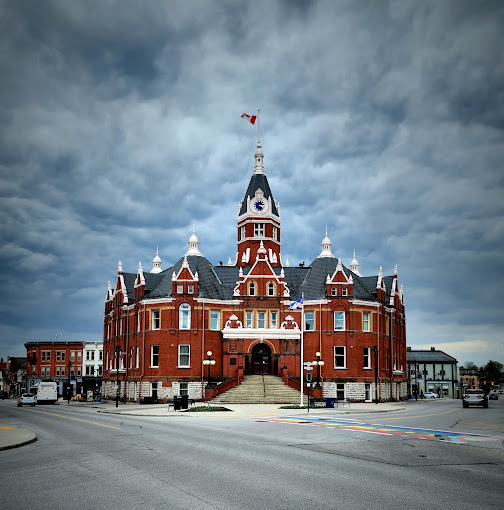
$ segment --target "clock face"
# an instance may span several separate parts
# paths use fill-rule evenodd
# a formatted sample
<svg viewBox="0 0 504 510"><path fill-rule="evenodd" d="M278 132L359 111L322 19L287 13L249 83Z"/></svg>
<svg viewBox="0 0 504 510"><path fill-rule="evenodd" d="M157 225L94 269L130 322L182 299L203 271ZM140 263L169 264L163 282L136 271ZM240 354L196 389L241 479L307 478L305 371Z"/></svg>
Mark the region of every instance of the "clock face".
<svg viewBox="0 0 504 510"><path fill-rule="evenodd" d="M260 212L264 211L265 207L265 203L264 200L260 199L254 202L254 206L256 210Z"/></svg>

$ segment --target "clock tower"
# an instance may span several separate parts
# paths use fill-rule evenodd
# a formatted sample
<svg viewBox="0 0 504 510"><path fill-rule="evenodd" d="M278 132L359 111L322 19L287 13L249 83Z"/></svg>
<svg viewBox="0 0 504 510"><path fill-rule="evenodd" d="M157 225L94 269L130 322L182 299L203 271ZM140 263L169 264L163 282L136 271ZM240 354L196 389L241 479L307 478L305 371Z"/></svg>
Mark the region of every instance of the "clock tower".
<svg viewBox="0 0 504 510"><path fill-rule="evenodd" d="M258 250L261 246L261 241L266 251L266 255L271 265L278 267L282 266L280 252L280 220L279 205L273 198L264 169L263 160L263 155L259 137L255 154L255 162L254 171L247 189L245 196L241 201L238 208L237 229L237 266L252 266L256 259Z"/></svg>

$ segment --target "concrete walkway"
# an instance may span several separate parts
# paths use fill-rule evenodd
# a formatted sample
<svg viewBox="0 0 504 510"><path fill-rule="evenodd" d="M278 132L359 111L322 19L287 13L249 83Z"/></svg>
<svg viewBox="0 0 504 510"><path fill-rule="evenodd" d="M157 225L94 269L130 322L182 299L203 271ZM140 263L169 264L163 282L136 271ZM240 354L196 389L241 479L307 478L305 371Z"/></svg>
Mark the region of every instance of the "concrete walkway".
<svg viewBox="0 0 504 510"><path fill-rule="evenodd" d="M127 415L144 416L188 416L195 417L200 416L233 417L276 416L304 416L308 414L308 409L282 409L282 404L227 404L223 406L229 411L197 412L175 411L166 404L148 405L128 404L121 404L116 408L114 403L100 404L98 412ZM332 408L318 407L314 408L310 408L309 415L340 415L345 414L387 412L396 411L404 409L404 402L392 402L388 403L373 404L371 403L352 403L348 405Z"/></svg>

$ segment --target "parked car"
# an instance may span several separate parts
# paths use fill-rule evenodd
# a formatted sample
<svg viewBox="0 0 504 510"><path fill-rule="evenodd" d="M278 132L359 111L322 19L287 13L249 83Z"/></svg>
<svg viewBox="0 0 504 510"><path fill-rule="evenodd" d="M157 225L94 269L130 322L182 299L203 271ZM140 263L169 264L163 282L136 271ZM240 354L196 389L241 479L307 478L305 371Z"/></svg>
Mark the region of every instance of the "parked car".
<svg viewBox="0 0 504 510"><path fill-rule="evenodd" d="M437 398L439 397L437 393L431 392L427 392L425 393L424 394L424 398Z"/></svg>
<svg viewBox="0 0 504 510"><path fill-rule="evenodd" d="M1 391L0 394L0 399L8 399L9 397L9 395L7 391Z"/></svg>
<svg viewBox="0 0 504 510"><path fill-rule="evenodd" d="M30 393L23 393L17 400L17 406L20 407L23 405L28 405L35 406L37 402L37 397L34 395Z"/></svg>
<svg viewBox="0 0 504 510"><path fill-rule="evenodd" d="M463 407L466 408L472 405L478 405L483 407L488 408L488 397L482 389L476 388L478 389L466 389L464 394L462 395Z"/></svg>
<svg viewBox="0 0 504 510"><path fill-rule="evenodd" d="M489 399L492 400L498 400L498 395L495 393L493 393L489 395Z"/></svg>

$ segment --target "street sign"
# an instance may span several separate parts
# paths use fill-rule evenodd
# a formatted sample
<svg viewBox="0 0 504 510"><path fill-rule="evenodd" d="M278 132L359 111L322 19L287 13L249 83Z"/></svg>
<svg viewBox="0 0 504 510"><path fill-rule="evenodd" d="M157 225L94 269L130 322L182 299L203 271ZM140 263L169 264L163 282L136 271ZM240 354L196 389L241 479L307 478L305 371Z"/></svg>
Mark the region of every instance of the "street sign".
<svg viewBox="0 0 504 510"><path fill-rule="evenodd" d="M304 362L304 369L307 370L313 370L313 362Z"/></svg>

